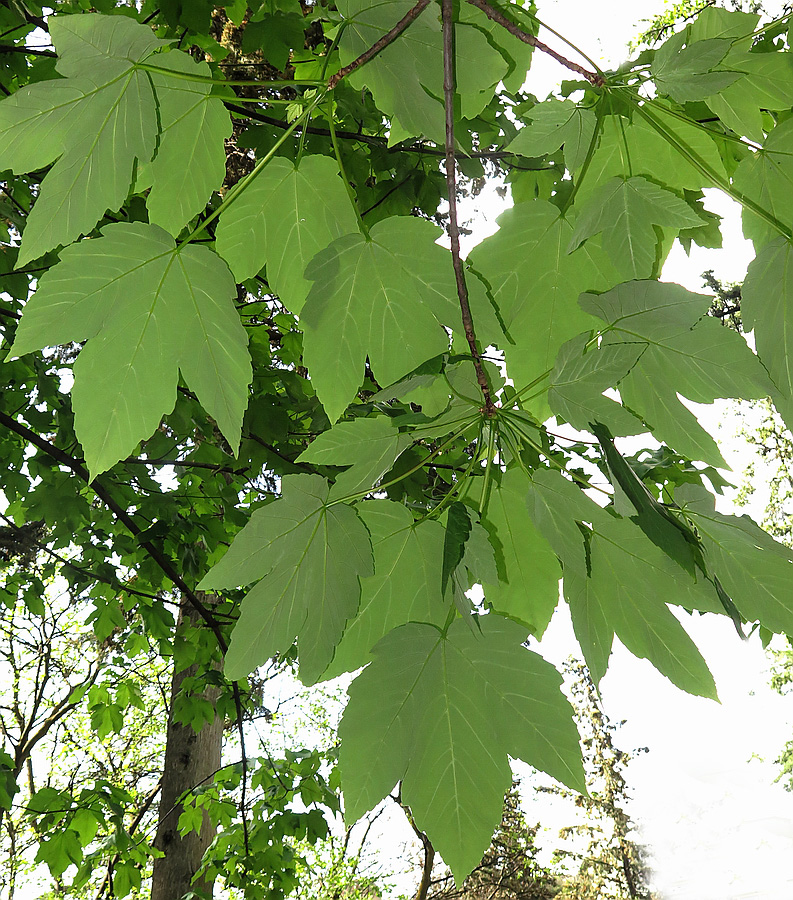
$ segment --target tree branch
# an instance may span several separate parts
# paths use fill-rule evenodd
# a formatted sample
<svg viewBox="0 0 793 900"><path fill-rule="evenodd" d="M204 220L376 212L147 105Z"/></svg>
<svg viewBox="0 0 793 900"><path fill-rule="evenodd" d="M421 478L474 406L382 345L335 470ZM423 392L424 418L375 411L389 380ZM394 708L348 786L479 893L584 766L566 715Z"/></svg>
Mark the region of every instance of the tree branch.
<svg viewBox="0 0 793 900"><path fill-rule="evenodd" d="M0 423L13 432L24 438L40 450L69 469L84 481L134 536L138 537L143 531L124 507L117 502L110 491L98 478L91 481L89 473L82 463L26 426L0 411ZM214 634L223 653L227 652L227 643L222 633L219 623L186 583L167 556L147 539L139 544L149 555L171 582L185 595L189 602Z"/></svg>
<svg viewBox="0 0 793 900"><path fill-rule="evenodd" d="M483 411L488 416L492 416L495 408L476 338L460 251L456 193L456 170L454 124L454 96L455 88L453 0L442 0L443 56L444 78L443 82L445 117L445 160L447 191L449 206L449 231L453 264L465 335L470 348L478 382L485 401Z"/></svg>
<svg viewBox="0 0 793 900"><path fill-rule="evenodd" d="M526 31L506 17L503 13L493 7L485 0L468 0L466 1L482 11L486 16L504 28L511 34L523 42L550 56L568 69L582 76L594 86L601 87L606 83L602 75L588 70L563 56L542 42L534 35Z"/></svg>
<svg viewBox="0 0 793 900"><path fill-rule="evenodd" d="M429 4L431 0L419 0L398 23L381 37L368 49L350 63L339 70L328 80L327 86L329 90L333 90L342 79L372 59L396 39L421 13Z"/></svg>

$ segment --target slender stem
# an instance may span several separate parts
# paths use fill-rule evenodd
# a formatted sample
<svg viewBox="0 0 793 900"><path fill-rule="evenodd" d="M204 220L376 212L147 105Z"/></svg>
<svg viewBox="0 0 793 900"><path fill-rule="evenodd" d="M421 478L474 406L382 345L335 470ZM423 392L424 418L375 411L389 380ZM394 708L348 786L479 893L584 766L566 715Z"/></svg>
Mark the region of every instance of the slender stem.
<svg viewBox="0 0 793 900"><path fill-rule="evenodd" d="M595 61L580 48L545 22L537 17L534 13L527 9L516 6L515 11L528 16L532 19L539 25L560 40L586 60L598 74L603 75L604 73Z"/></svg>
<svg viewBox="0 0 793 900"><path fill-rule="evenodd" d="M550 56L567 68L583 77L594 86L603 87L606 82L602 74L590 71L563 56L542 42L534 35L524 30L484 0L466 0L481 11L490 19L503 27L516 38Z"/></svg>
<svg viewBox="0 0 793 900"><path fill-rule="evenodd" d="M349 197L351 204L356 215L359 227L364 236L369 240L369 230L362 218L358 205L357 198L346 172L337 137L335 128L333 104L332 101L328 104L328 110L327 114L328 118L331 140L339 170Z"/></svg>
<svg viewBox="0 0 793 900"><path fill-rule="evenodd" d="M431 0L418 0L415 6L411 8L403 18L363 53L351 62L337 71L329 80L327 86L329 90L333 90L342 79L372 59L396 39L421 13L429 4Z"/></svg>
<svg viewBox="0 0 793 900"><path fill-rule="evenodd" d="M447 192L449 207L449 231L453 264L465 335L470 348L478 382L485 401L483 412L488 416L493 416L495 408L476 338L460 251L456 190L456 173L454 119L454 100L455 86L453 0L442 0L443 56L444 78L443 82L445 117L445 161Z"/></svg>
<svg viewBox="0 0 793 900"><path fill-rule="evenodd" d="M136 68L149 72L164 75L181 80L210 84L223 87L230 86L270 88L279 87L291 88L302 85L316 87L321 86L321 82L315 79L297 79L289 80L285 79L264 81L258 80L227 80L219 81L212 76L207 76L191 72L183 72L158 66L145 62L136 63Z"/></svg>

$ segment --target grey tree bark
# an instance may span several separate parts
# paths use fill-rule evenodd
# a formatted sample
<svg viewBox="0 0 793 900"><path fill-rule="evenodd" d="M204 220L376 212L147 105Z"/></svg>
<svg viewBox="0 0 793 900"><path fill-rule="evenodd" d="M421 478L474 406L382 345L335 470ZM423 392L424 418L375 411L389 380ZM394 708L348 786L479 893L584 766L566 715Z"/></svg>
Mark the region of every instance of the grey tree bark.
<svg viewBox="0 0 793 900"><path fill-rule="evenodd" d="M166 740L158 830L154 846L165 854L154 860L151 900L177 900L190 891L207 898L213 897L213 881L202 879L193 881L204 853L214 838L216 831L206 814L200 832L191 832L182 837L178 832L178 821L183 808L180 801L188 791L203 783L220 767L224 721L218 716L196 733L191 726L178 723L173 720L174 702L186 678L196 676L198 666L194 665L173 674L170 713ZM176 631L177 636L185 626L195 625L199 622L197 614L183 600ZM218 688L208 687L202 696L214 704L219 694ZM211 606L211 596L199 594L201 600Z"/></svg>

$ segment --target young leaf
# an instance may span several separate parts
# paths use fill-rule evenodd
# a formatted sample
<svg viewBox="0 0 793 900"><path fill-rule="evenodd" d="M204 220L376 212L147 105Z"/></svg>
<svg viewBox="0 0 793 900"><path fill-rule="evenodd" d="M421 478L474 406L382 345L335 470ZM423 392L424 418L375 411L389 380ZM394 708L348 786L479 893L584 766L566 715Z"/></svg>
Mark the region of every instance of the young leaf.
<svg viewBox="0 0 793 900"><path fill-rule="evenodd" d="M351 422L338 423L329 430L318 436L298 458L298 462L305 461L323 465L351 466L348 470L338 476L330 493L330 498L344 497L370 490L393 465L402 452L414 442L410 434L400 434L388 418L358 418Z"/></svg>
<svg viewBox="0 0 793 900"><path fill-rule="evenodd" d="M315 281L300 317L304 328L304 355L315 389L331 421L335 422L354 398L363 379L365 361L368 356L375 377L385 386L394 382L426 361L448 350L449 339L440 322L457 324L459 318L453 272L447 251L434 242L440 229L426 221L412 217L393 217L375 224L369 240L357 233L336 240L313 260L305 275Z"/></svg>
<svg viewBox="0 0 793 900"><path fill-rule="evenodd" d="M410 806L418 827L424 830L460 882L481 857L500 818L504 794L512 780L507 755L520 758L580 791L584 786L578 741L569 705L560 692L561 678L551 665L521 646L526 634L522 627L493 614L480 618L479 629L469 629L463 621L454 622L445 636L432 626L412 624L393 631L375 647L373 663L351 684L349 701L340 726L342 783L346 800L345 818L351 823L378 802L402 779L402 799Z"/></svg>
<svg viewBox="0 0 793 900"><path fill-rule="evenodd" d="M526 115L531 119L531 124L521 130L513 141L508 145L508 149L517 154L529 157L537 157L552 153L564 145L565 161L567 166L571 171L577 168L583 163L596 128L597 120L595 113L590 109L578 106L568 100L561 101L550 99L532 108Z"/></svg>
<svg viewBox="0 0 793 900"><path fill-rule="evenodd" d="M76 430L92 476L109 468L132 451L138 442L150 436L174 405L179 371L236 452L252 374L246 336L233 302L236 289L226 265L207 248L191 245L177 247L172 237L156 225L124 224L107 225L99 239L85 241L64 250L60 263L43 276L24 313L10 354L18 356L39 348L89 339L74 367L73 400Z"/></svg>
<svg viewBox="0 0 793 900"><path fill-rule="evenodd" d="M439 564L443 554L444 530L439 521L427 520L416 524L410 512L404 505L386 500L370 500L360 505L360 515L370 533L374 555L375 574L361 579L361 597L359 610L347 627L323 680L355 670L371 661L371 649L393 629L410 622L423 622L443 627L449 612L449 605L443 600Z"/></svg>
<svg viewBox="0 0 793 900"><path fill-rule="evenodd" d="M358 608L361 577L373 574L372 553L368 532L352 507L342 504L327 506L328 484L321 476L297 475L282 479L283 498L256 511L223 558L198 585L202 590L248 584L261 578L245 597L225 660L225 674L231 680L239 680L275 654L287 651L297 636L300 652L300 675L307 684L317 680L327 668L346 625Z"/></svg>
<svg viewBox="0 0 793 900"><path fill-rule="evenodd" d="M220 217L216 233L217 251L227 261L238 281L253 277L266 263L269 286L292 312L299 313L312 284L304 276L306 266L317 253L342 236L358 232L356 217L335 160L324 156L306 156L297 167L287 159L275 158L260 172L240 184L243 190Z"/></svg>
<svg viewBox="0 0 793 900"><path fill-rule="evenodd" d="M692 227L700 224L700 219L686 203L674 194L651 183L644 178L636 176L625 180L616 178L604 185L591 197L581 214L570 242L569 251L574 251L589 237L602 232L602 245L618 268L632 278L642 278L651 275L656 267L658 237L652 225L660 225L677 228Z"/></svg>

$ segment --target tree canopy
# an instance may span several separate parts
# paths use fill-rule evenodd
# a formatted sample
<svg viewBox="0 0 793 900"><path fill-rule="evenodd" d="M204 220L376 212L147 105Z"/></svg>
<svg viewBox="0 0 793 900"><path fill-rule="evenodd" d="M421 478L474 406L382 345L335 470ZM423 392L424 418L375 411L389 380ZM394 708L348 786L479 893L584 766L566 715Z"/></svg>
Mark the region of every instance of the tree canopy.
<svg viewBox="0 0 793 900"><path fill-rule="evenodd" d="M260 3L57 1L46 8L26 0L0 9L0 151L2 234L0 317L4 363L0 406L6 619L37 620L47 591L64 590L83 629L84 657L65 671L58 721L92 696L97 735L119 733L130 710L130 679L144 662L174 656L177 667L196 666L181 688L176 716L196 729L217 717L241 720L255 693L258 669L275 657L294 663L306 685L356 671L339 732L339 770L348 824L395 789L459 882L477 865L500 821L512 758L521 759L575 790L586 790L579 740L560 674L525 642L542 636L558 603L565 602L595 686L606 672L615 637L685 692L716 698L714 679L684 626L687 615L729 615L737 629L793 634L792 554L749 519L715 511L724 463L717 444L683 402L769 398L788 426L793 425L793 193L793 65L787 22L710 6L618 69L606 72L542 21L541 10L502 0L270 0ZM742 316L755 348L722 323L710 297L659 279L672 244L719 246L719 220L703 202L712 187L739 201L756 254L743 287ZM250 772L240 724L242 765L227 777L241 809L213 813L246 862L221 873L232 887L254 891L251 871L286 871L284 857L267 857L267 804L245 801ZM27 804L59 825L56 875L81 862L94 834L77 813L86 805L30 778ZM489 180L510 188L514 205L466 258L460 252L461 202ZM38 707L6 730L0 805L10 810L31 756ZM564 76L560 92L543 100L530 94L532 59L552 55ZM146 849L124 877L132 890L146 867ZM175 609L190 611L174 640Z"/></svg>

